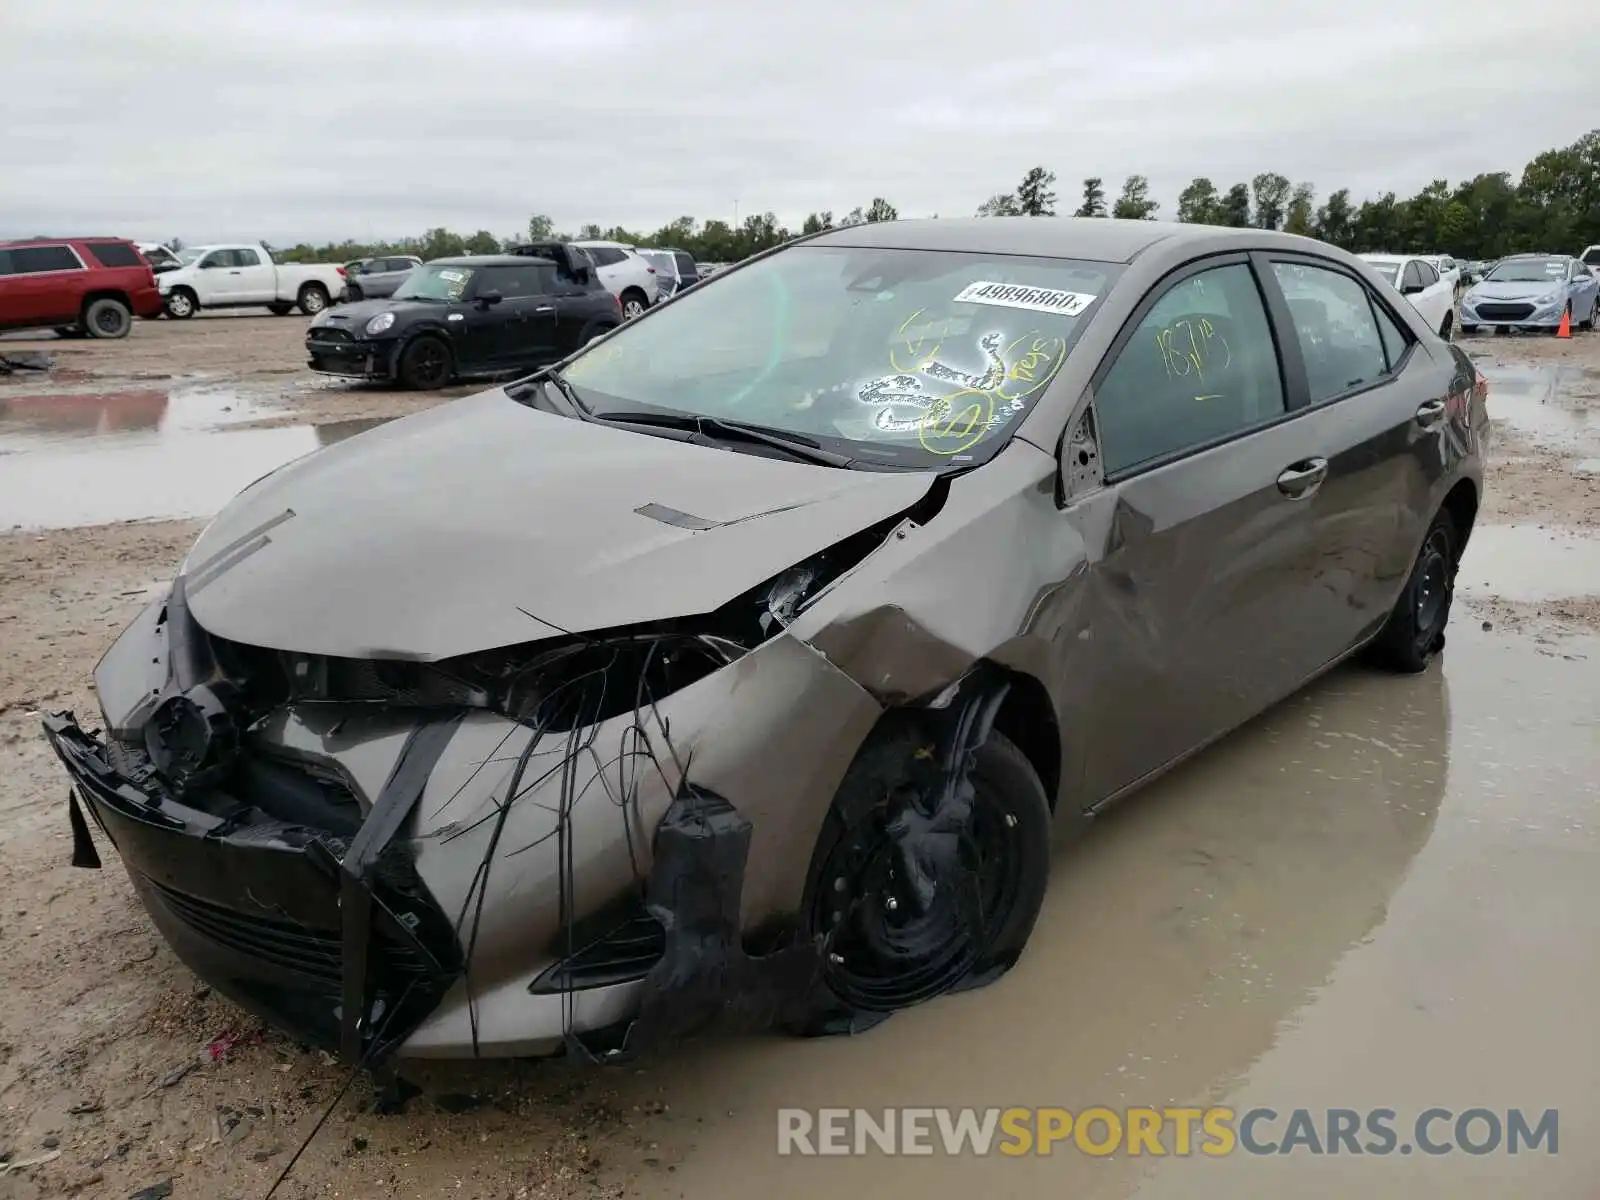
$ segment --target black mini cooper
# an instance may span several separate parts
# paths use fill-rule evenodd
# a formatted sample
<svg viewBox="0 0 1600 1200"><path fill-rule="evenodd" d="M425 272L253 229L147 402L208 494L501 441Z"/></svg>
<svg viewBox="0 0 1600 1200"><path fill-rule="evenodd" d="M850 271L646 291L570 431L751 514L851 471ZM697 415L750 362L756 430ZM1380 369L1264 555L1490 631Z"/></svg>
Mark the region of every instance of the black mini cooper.
<svg viewBox="0 0 1600 1200"><path fill-rule="evenodd" d="M521 373L560 359L623 321L618 302L597 279L593 266L579 250L559 244L519 247L514 253L438 259L416 268L390 298L345 304L323 311L309 326L306 341L310 368L321 373L359 379L397 382L418 389L439 388L459 378Z"/></svg>

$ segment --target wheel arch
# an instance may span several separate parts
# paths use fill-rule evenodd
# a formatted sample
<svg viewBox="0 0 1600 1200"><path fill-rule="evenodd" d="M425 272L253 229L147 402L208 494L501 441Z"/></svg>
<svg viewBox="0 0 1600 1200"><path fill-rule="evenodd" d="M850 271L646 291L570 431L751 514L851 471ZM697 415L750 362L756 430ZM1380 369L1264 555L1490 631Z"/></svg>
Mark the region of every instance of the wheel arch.
<svg viewBox="0 0 1600 1200"><path fill-rule="evenodd" d="M126 292L115 288L100 288L86 292L82 298L78 311L79 319L83 319L86 315L90 305L99 300L107 299L116 301L128 309L131 317L133 310L133 306L130 298Z"/></svg>

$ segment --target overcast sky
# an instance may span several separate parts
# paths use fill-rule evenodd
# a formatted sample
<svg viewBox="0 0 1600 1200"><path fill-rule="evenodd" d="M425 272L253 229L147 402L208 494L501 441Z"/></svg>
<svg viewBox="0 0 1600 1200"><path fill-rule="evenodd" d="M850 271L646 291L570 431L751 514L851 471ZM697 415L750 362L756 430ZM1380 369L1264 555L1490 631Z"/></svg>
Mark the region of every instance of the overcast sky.
<svg viewBox="0 0 1600 1200"><path fill-rule="evenodd" d="M567 230L589 221L649 231L680 214L728 219L770 209L794 229L810 210L846 211L882 194L905 215L964 215L1038 163L1059 173L1062 208L1071 211L1084 175L1102 175L1113 196L1127 173L1146 173L1167 217L1183 184L1204 173L1222 187L1266 169L1361 196L1522 166L1536 152L1569 143L1600 122L1594 0L1116 0L1111 4L933 0L604 0L570 8L527 0L171 0L131 5L99 0L0 0L0 235L67 232L280 242L409 236L436 225L508 235L542 211Z"/></svg>

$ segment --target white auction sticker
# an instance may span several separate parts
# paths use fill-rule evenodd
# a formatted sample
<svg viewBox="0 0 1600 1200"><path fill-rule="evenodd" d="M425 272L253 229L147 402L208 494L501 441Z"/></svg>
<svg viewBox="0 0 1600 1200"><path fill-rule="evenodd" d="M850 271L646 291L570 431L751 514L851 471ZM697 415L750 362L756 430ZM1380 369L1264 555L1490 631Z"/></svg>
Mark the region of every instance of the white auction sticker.
<svg viewBox="0 0 1600 1200"><path fill-rule="evenodd" d="M1092 295L1056 289L1007 284L989 281L979 281L971 284L955 297L953 302L965 302L1075 316L1080 315L1097 297Z"/></svg>

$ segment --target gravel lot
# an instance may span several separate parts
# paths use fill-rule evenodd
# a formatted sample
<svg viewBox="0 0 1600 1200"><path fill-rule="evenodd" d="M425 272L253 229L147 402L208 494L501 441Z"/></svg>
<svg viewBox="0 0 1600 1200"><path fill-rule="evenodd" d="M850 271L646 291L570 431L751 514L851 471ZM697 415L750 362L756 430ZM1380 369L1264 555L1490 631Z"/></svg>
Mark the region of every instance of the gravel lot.
<svg viewBox="0 0 1600 1200"><path fill-rule="evenodd" d="M397 1116L373 1116L366 1081L356 1081L279 1196L813 1195L820 1186L878 1195L1144 1195L1137 1164L1041 1160L1027 1167L852 1159L799 1165L773 1156L773 1108L780 1104L1068 1103L1229 1095L1252 1064L1291 1053L1288 1026L1329 1006L1316 998L1342 955L1425 952L1419 974L1446 981L1429 990L1455 1040L1424 1051L1430 1035L1341 973L1327 993L1391 1090L1356 1084L1372 1104L1426 1079L1490 1089L1437 1102L1572 1106L1561 1171L1514 1176L1542 1196L1578 1196L1580 1179L1600 1177L1599 1139L1578 1136L1600 1113L1594 1086L1597 886L1595 637L1600 627L1600 334L1573 338L1472 338L1468 349L1507 386L1483 509L1484 551L1469 550L1444 670L1401 683L1340 671L1150 790L1056 862L1057 884L1025 962L998 987L941 1001L849 1043L739 1039L608 1072L545 1062L450 1066L415 1073L425 1092ZM344 1072L212 996L165 950L111 853L101 873L70 869L64 778L37 732L42 709L96 710L89 677L99 655L177 563L208 514L209 495L165 495L160 455L229 457L242 437L329 437L442 400L318 379L302 369L304 318L244 315L140 323L126 342L2 342L57 354L54 372L0 380L0 695L0 837L8 856L0 884L0 1152L45 1163L0 1175L0 1197L125 1196L171 1179L173 1197L261 1196L345 1080ZM1326 738L1433 713L1438 726L1414 730L1414 746L1449 744L1450 777L1392 779L1383 812L1411 789L1432 790L1427 830L1394 862L1348 826L1349 794L1324 760L1293 822L1271 801ZM1539 944L1462 921L1459 905L1422 903L1407 866L1417 878L1459 881L1458 864L1565 899ZM1543 772L1544 826L1570 835L1542 871L1491 800L1483 764ZM1288 1073L1283 1105L1341 1101L1335 1054L1324 1050ZM1263 995L1227 994L1205 1015L1199 1008L1247 940L1265 978ZM1173 913L1202 893L1224 896L1216 925L1190 925ZM1548 1056L1515 1057L1500 1005L1525 1005L1515 1031ZM1476 1054L1505 1070L1475 1079L1453 1073L1455 1056ZM1177 1195L1212 1195L1215 1173L1177 1174ZM1096 926L1096 884L1133 900ZM1225 910L1297 936L1227 931ZM1341 1172L1329 1195L1392 1193ZM74 512L179 518L72 525ZM1463 1174L1445 1190L1453 1196L1502 1194ZM1323 1195L1297 1176L1274 1191ZM127 483L140 461L157 464L141 486ZM220 496L251 481L220 473ZM1295 904L1301 888L1318 891L1320 908ZM1328 932L1346 905L1360 918ZM1570 1009L1550 989L1587 1000Z"/></svg>

